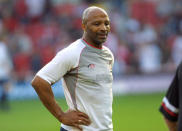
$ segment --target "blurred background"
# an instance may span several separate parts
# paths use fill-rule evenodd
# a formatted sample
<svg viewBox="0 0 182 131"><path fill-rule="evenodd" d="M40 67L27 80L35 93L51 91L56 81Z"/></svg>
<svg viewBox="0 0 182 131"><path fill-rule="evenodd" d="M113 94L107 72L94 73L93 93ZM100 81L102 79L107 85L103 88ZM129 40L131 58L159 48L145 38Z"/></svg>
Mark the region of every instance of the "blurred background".
<svg viewBox="0 0 182 131"><path fill-rule="evenodd" d="M89 6L94 5L104 8L109 14L111 22L111 31L105 44L111 49L115 57L115 61L113 69L114 80L113 87L114 97L113 112L114 124L115 126L114 131L129 131L133 130L140 131L163 131L167 130L163 122L162 117L158 111L162 99L173 77L177 66L182 58L182 1L178 0L87 0L0 0L0 92L1 101L0 108L0 130L5 131L26 131L30 130L35 131L54 131L59 130L59 124L38 101L36 93L30 85L30 82L37 71L52 59L58 51L64 48L74 41L82 36L81 21L82 11ZM63 91L59 86L62 84L59 82L54 85L53 90L56 97L61 104L65 105ZM131 123L136 125L130 127ZM43 113L41 116L40 109ZM48 121L49 124L44 124ZM36 122L34 115L36 115Z"/></svg>

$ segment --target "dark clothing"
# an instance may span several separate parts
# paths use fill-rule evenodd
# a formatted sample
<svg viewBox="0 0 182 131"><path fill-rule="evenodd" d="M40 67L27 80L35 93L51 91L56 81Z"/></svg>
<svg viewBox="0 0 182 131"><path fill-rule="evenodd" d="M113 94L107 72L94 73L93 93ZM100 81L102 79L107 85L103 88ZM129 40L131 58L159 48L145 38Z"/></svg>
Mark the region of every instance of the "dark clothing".
<svg viewBox="0 0 182 131"><path fill-rule="evenodd" d="M0 85L3 85L8 82L8 79L0 79Z"/></svg>
<svg viewBox="0 0 182 131"><path fill-rule="evenodd" d="M163 100L162 104L160 108L160 111L165 117L166 118L171 121L178 121L179 125L178 123L178 131L182 131L182 123L181 125L182 121L182 62L178 67L176 71L176 73L171 83L171 85L170 85L166 95Z"/></svg>
<svg viewBox="0 0 182 131"><path fill-rule="evenodd" d="M5 88L7 87L3 86L10 80L6 79L0 79L0 109L6 110L9 109L8 98L8 93L6 89Z"/></svg>
<svg viewBox="0 0 182 131"><path fill-rule="evenodd" d="M60 130L61 131L68 131L66 130L65 129L61 127Z"/></svg>

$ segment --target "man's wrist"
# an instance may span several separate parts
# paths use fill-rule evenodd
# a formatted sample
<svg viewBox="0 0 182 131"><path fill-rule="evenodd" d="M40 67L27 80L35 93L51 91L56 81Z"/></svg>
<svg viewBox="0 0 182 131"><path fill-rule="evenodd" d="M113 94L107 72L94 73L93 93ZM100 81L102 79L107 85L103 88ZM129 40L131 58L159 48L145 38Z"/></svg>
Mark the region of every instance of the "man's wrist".
<svg viewBox="0 0 182 131"><path fill-rule="evenodd" d="M65 113L64 112L60 112L58 115L58 119L61 123L63 121L63 117Z"/></svg>

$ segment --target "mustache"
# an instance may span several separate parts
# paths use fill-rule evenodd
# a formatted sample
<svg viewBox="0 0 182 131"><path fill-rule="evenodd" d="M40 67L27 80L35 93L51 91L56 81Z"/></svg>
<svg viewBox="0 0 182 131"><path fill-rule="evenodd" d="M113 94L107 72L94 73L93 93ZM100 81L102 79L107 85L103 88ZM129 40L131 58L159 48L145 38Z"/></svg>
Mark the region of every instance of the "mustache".
<svg viewBox="0 0 182 131"><path fill-rule="evenodd" d="M97 35L108 35L108 32L98 32Z"/></svg>

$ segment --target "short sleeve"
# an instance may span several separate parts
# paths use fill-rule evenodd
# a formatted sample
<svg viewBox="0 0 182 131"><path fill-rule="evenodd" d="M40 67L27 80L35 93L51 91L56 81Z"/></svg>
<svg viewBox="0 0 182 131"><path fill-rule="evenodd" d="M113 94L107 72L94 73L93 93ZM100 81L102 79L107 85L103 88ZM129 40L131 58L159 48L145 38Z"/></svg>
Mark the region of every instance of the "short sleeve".
<svg viewBox="0 0 182 131"><path fill-rule="evenodd" d="M73 52L69 52L71 51L67 49L64 49L58 53L57 54L53 59L38 72L37 75L38 76L45 80L51 84L52 84L61 79L61 77L62 77L70 70L76 66L77 62L76 62L77 60L75 59L77 59Z"/></svg>
<svg viewBox="0 0 182 131"><path fill-rule="evenodd" d="M179 110L178 112L179 104L179 84L178 73L179 69L177 69L176 73L167 92L165 97L163 98L162 103L160 107L160 111L164 116L165 117L170 120L173 121L177 121L178 119L178 114Z"/></svg>

